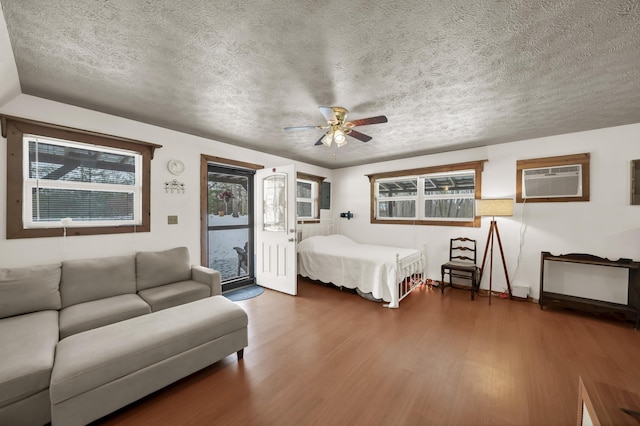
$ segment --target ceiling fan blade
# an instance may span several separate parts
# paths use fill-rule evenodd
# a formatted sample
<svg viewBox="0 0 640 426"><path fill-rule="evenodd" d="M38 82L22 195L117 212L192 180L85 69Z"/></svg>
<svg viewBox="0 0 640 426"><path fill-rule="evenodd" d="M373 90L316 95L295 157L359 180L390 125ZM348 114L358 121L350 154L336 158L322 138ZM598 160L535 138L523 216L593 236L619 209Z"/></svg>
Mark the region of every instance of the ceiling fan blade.
<svg viewBox="0 0 640 426"><path fill-rule="evenodd" d="M325 136L324 134L323 137L322 135L314 145L322 145L322 141Z"/></svg>
<svg viewBox="0 0 640 426"><path fill-rule="evenodd" d="M320 106L319 105L319 109L322 114L328 122L338 122L338 120L332 107Z"/></svg>
<svg viewBox="0 0 640 426"><path fill-rule="evenodd" d="M347 123L346 122L346 126L351 127L373 124L385 123L389 121L388 120L386 116L382 115L380 116L372 117L368 118L353 120Z"/></svg>
<svg viewBox="0 0 640 426"><path fill-rule="evenodd" d="M299 130L318 129L322 129L326 127L324 126L298 126L294 127L285 127L284 130Z"/></svg>
<svg viewBox="0 0 640 426"><path fill-rule="evenodd" d="M348 133L347 134L363 142L367 142L371 140L373 138L369 136L355 130L351 129L352 130Z"/></svg>

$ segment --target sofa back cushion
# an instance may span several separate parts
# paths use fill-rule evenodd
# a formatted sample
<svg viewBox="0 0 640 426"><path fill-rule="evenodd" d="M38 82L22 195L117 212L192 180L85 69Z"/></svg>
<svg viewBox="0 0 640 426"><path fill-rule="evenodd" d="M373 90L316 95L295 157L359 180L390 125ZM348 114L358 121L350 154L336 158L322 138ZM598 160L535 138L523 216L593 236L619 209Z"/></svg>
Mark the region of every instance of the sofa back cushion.
<svg viewBox="0 0 640 426"><path fill-rule="evenodd" d="M138 291L171 283L191 279L191 270L188 249L185 247L179 247L163 251L141 251L136 254L136 263L137 287Z"/></svg>
<svg viewBox="0 0 640 426"><path fill-rule="evenodd" d="M63 307L119 295L136 293L135 272L135 255L99 258L62 261L62 274L60 288Z"/></svg>
<svg viewBox="0 0 640 426"><path fill-rule="evenodd" d="M61 299L59 289L61 270L61 264L52 264L28 267L0 269L0 318L2 318L45 310L58 310L61 306Z"/></svg>

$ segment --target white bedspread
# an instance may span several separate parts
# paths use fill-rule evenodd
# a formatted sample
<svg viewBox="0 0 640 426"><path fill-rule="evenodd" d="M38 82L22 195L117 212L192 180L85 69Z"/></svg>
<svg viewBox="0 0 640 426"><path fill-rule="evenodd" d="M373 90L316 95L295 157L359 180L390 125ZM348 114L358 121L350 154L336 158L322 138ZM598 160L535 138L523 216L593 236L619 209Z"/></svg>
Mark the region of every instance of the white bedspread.
<svg viewBox="0 0 640 426"><path fill-rule="evenodd" d="M309 237L298 244L298 273L305 277L340 286L353 289L357 288L364 293L371 293L376 299L382 299L386 302L392 302L392 291L397 291L397 285L400 280L396 276L396 255L403 257L420 251L415 249L363 244L357 243L343 235L330 235Z"/></svg>

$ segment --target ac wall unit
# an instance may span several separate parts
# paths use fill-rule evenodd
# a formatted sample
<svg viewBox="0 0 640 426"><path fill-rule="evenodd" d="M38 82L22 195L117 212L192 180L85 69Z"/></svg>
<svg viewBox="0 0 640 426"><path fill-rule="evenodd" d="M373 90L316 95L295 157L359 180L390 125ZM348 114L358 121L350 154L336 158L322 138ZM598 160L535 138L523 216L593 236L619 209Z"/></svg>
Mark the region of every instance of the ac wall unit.
<svg viewBox="0 0 640 426"><path fill-rule="evenodd" d="M571 197L582 197L582 164L576 165L572 165L540 168L524 169L522 176L523 181L522 190L522 196L524 199L529 198L548 198Z"/></svg>

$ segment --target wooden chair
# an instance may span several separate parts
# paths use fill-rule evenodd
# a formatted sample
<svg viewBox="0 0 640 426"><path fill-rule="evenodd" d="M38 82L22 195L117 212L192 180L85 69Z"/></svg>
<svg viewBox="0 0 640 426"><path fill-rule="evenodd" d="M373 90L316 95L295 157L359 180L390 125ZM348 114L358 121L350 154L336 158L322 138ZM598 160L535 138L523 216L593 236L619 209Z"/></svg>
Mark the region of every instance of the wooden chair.
<svg viewBox="0 0 640 426"><path fill-rule="evenodd" d="M248 242L246 242L244 246L244 248L237 247L233 247L233 249L237 252L238 258L238 265L237 274L239 277L242 269L245 273L248 273L247 255Z"/></svg>
<svg viewBox="0 0 640 426"><path fill-rule="evenodd" d="M441 288L442 295L446 286L453 287L452 278L459 278L466 279L471 281L471 300L474 300L475 296L479 288L480 269L476 264L476 240L461 237L450 239L449 261L441 266L442 283ZM445 275L449 274L449 280L447 284L445 281Z"/></svg>

